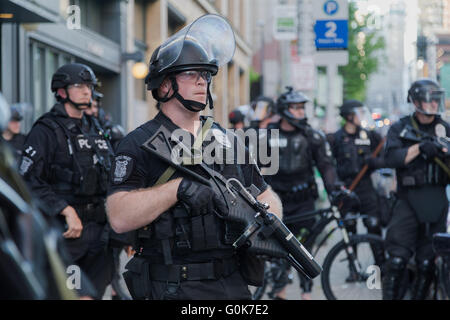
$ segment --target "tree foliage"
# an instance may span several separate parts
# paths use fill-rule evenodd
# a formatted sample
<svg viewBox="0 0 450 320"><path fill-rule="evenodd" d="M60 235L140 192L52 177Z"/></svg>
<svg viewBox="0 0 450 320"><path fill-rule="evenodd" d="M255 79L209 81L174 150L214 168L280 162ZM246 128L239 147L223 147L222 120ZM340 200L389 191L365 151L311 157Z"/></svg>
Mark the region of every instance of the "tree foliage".
<svg viewBox="0 0 450 320"><path fill-rule="evenodd" d="M356 3L351 1L349 4L349 43L348 41L349 62L347 66L340 67L339 71L344 80L344 100L353 99L364 101L366 96L367 84L368 79L371 74L377 71L380 60L385 60L377 54L377 51L385 47L385 42L384 38L380 36L378 31L374 28L368 27L368 21L373 18L371 13L364 15L358 15L358 19L354 16L358 9Z"/></svg>

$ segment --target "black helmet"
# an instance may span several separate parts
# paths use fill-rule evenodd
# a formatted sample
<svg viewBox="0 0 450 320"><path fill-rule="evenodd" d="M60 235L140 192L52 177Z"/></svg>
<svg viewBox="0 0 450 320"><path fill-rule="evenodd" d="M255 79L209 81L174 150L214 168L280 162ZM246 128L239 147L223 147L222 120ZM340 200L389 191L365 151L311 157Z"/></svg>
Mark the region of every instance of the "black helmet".
<svg viewBox="0 0 450 320"><path fill-rule="evenodd" d="M67 90L67 86L74 84L81 83L91 84L94 88L98 84L96 77L94 73L90 67L86 65L78 63L69 63L59 68L54 74L52 78L51 85L51 89L55 94L57 100L62 103L69 102L73 104L77 108L84 106L90 107L90 103L88 104L82 104L74 103L69 97ZM61 88L65 89L66 91L67 98L63 99L55 93Z"/></svg>
<svg viewBox="0 0 450 320"><path fill-rule="evenodd" d="M93 86L97 85L97 80L94 73L90 67L86 65L78 63L72 63L61 66L55 73L52 78L51 84L51 88L52 92L56 92L60 88L66 88L68 85L80 83L88 83L93 85Z"/></svg>
<svg viewBox="0 0 450 320"><path fill-rule="evenodd" d="M182 51L178 53L178 44L165 48L160 54L161 47L158 47L153 54L150 60L149 72L145 80L147 85L147 89L153 91L159 88L166 76L172 73L176 73L188 70L208 70L213 76L217 74L218 70L217 61L210 61L207 52L198 44L189 40L184 40ZM176 61L167 65L173 58L177 53L178 55Z"/></svg>
<svg viewBox="0 0 450 320"><path fill-rule="evenodd" d="M3 96L1 92L0 93L0 132L2 132L7 128L11 113L10 108L6 100Z"/></svg>
<svg viewBox="0 0 450 320"><path fill-rule="evenodd" d="M346 117L352 114L355 114L356 110L354 109L359 108L364 106L363 103L357 100L346 100L340 108L340 116L346 119Z"/></svg>
<svg viewBox="0 0 450 320"><path fill-rule="evenodd" d="M307 118L299 119L295 117L289 110L289 105L297 103L305 103L309 101L309 98L300 91L294 91L293 87L286 87L287 91L281 94L277 101L277 112L281 117L285 119L291 124L298 127L300 125L305 125L307 121Z"/></svg>
<svg viewBox="0 0 450 320"><path fill-rule="evenodd" d="M103 99L104 95L98 91L94 90L93 89L92 95L92 99L97 101L99 102Z"/></svg>
<svg viewBox="0 0 450 320"><path fill-rule="evenodd" d="M190 70L198 70L210 72L211 76L216 75L220 66L230 61L234 53L235 47L235 41L233 31L227 20L218 15L208 14L201 17L175 34L154 51L149 63L149 72L145 80L148 90L152 91L153 97L159 102L166 102L174 97L178 100L189 110L194 112L198 112L204 109L207 104L200 103L196 101L186 100L178 93L178 85L175 76L178 73ZM158 97L158 89L167 76L171 80L174 93L172 96ZM213 108L213 100L210 91L210 79L208 79L208 102L211 109Z"/></svg>
<svg viewBox="0 0 450 320"><path fill-rule="evenodd" d="M414 82L413 83L408 91L408 96L407 101L414 104L417 111L427 115L433 115L441 113L444 111L445 101L445 91L441 88L439 84L431 79L426 78L420 79ZM434 101L439 104L437 109L433 110L428 108L424 109L423 102L430 103ZM414 103L418 101L418 105Z"/></svg>
<svg viewBox="0 0 450 320"><path fill-rule="evenodd" d="M241 111L237 110L233 110L233 111L229 113L229 122L234 125L240 122L243 122L245 118L245 116Z"/></svg>
<svg viewBox="0 0 450 320"><path fill-rule="evenodd" d="M23 116L21 111L18 107L17 105L12 105L11 108L11 116L10 120L13 121L21 121L23 120Z"/></svg>

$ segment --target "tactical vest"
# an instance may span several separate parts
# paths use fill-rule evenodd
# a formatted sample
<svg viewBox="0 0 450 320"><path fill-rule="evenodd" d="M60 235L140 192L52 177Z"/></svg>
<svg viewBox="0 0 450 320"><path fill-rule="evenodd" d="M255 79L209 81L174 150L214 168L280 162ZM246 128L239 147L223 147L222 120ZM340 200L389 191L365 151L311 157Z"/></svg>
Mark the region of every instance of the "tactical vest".
<svg viewBox="0 0 450 320"><path fill-rule="evenodd" d="M214 259L225 259L231 257L234 251L232 244L243 231L242 227L224 221L212 212L205 215L192 217L189 209L183 203L179 202L146 227L137 230L134 247L139 255L151 257L154 263L174 264L184 262L187 257L192 261L202 261ZM226 178L236 178L243 182L242 168L238 165L215 165L214 170L218 171ZM155 120L137 129L139 133L139 141L145 141L151 137L161 125L157 120L158 116ZM168 168L159 180L158 184L162 184L169 180L181 176L176 172ZM198 173L203 174L200 170L193 169ZM155 181L153 176L147 181ZM214 124L213 129L221 128Z"/></svg>
<svg viewBox="0 0 450 320"><path fill-rule="evenodd" d="M277 174L273 176L268 176L267 180L274 190L280 193L288 193L295 197L300 193L309 193L312 189L315 197L316 183L315 185L313 166L314 168L314 160L312 155L311 142L307 134L298 130L293 134L288 134L280 130L278 141L269 137L269 147L279 147L279 170ZM279 124L270 124L267 129L279 129ZM305 195L307 199L311 194Z"/></svg>
<svg viewBox="0 0 450 320"><path fill-rule="evenodd" d="M450 181L450 180L447 174L438 163L432 160L427 161L420 155L404 167L398 168L396 170L398 184L401 188L420 187L425 185L446 186ZM433 125L428 127L427 130L420 128L420 130L436 136L434 129L438 126L442 126L445 128L447 136L450 135L444 122L439 117L439 120L434 122ZM411 116L402 118L400 121L404 126L413 124L414 127L418 126ZM404 147L408 148L417 142L402 140ZM449 158L442 161L448 168L449 164Z"/></svg>
<svg viewBox="0 0 450 320"><path fill-rule="evenodd" d="M72 119L66 117L54 116L46 116L37 121L43 124L50 128L55 132L57 140L57 146L50 170L51 175L50 180L51 185L54 192L71 203L74 198L93 197L104 197L107 191L108 183L109 171L111 167L112 155L112 149L108 141L104 137L98 123L91 122L89 133L81 133L76 124Z"/></svg>
<svg viewBox="0 0 450 320"><path fill-rule="evenodd" d="M339 178L344 181L351 179L357 176L360 171L365 164L365 159L371 155L371 141L369 137L369 133L365 129L360 129L356 135L350 135L342 128L335 135L336 152L337 172Z"/></svg>

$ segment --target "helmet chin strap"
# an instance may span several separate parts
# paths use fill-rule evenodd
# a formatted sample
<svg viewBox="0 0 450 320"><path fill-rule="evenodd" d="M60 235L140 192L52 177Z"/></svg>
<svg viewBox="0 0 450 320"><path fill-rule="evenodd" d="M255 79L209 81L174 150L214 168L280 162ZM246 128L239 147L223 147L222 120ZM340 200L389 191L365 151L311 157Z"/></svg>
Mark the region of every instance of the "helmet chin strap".
<svg viewBox="0 0 450 320"><path fill-rule="evenodd" d="M170 98L175 97L184 107L190 111L195 112L199 112L204 110L209 103L210 110L211 109L213 109L213 100L210 91L210 83L208 83L207 90L208 104L204 104L197 101L184 99L179 93L178 89L178 85L175 78L173 76L171 79L172 83L172 87L174 90L174 94L169 98L165 97L166 101L172 99Z"/></svg>
<svg viewBox="0 0 450 320"><path fill-rule="evenodd" d="M307 124L307 119L306 117L301 119L296 119L293 115L291 116L288 115L283 112L283 118L291 125L298 129L303 130ZM289 112L288 112L289 114L291 113Z"/></svg>
<svg viewBox="0 0 450 320"><path fill-rule="evenodd" d="M75 108L79 110L81 110L85 109L80 107L85 106L88 108L90 108L92 104L92 97L89 102L90 103L76 103L70 99L69 94L67 88L65 88L66 96L66 98L63 98L59 96L56 97L59 97L58 101L62 102L60 103L64 103L68 102L72 104Z"/></svg>

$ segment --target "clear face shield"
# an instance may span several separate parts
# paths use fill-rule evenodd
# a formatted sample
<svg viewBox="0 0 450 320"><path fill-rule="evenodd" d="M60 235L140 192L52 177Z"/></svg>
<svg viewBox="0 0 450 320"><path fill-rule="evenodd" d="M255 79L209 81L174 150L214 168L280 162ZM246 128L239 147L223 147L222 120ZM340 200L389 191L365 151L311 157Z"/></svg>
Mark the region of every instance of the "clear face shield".
<svg viewBox="0 0 450 320"><path fill-rule="evenodd" d="M268 101L261 100L257 102L255 106L254 113L252 121L261 121L265 119L269 116L270 116L270 112L269 108L270 104Z"/></svg>
<svg viewBox="0 0 450 320"><path fill-rule="evenodd" d="M10 108L7 102L0 92L0 132L3 132L7 128L11 114L10 113Z"/></svg>
<svg viewBox="0 0 450 320"><path fill-rule="evenodd" d="M375 127L375 123L372 117L372 115L370 111L366 106L362 106L362 107L355 108L355 117L353 122L357 125L359 124L362 128L367 129L374 129Z"/></svg>
<svg viewBox="0 0 450 320"><path fill-rule="evenodd" d="M421 88L419 92L417 97L413 101L416 111L426 115L438 115L443 113L445 109L445 91L439 89L431 88Z"/></svg>
<svg viewBox="0 0 450 320"><path fill-rule="evenodd" d="M157 59L163 59L160 63L164 66L161 71L168 69L177 61L183 49L186 40L194 42L203 48L208 58L209 62L216 64L220 67L231 61L234 54L236 45L235 40L235 36L231 26L226 19L218 15L212 14L208 14L199 18L169 38L162 44L158 53Z"/></svg>

